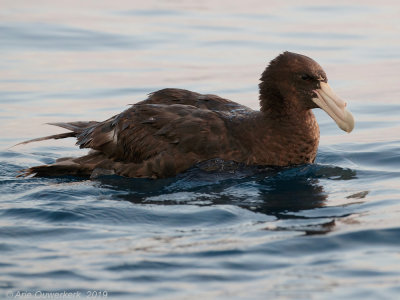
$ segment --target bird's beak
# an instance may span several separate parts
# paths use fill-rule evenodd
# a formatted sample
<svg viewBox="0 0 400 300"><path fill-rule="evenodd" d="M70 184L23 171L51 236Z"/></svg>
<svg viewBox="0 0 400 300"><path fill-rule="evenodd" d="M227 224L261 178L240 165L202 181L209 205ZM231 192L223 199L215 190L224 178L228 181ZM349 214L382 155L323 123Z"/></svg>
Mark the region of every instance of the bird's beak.
<svg viewBox="0 0 400 300"><path fill-rule="evenodd" d="M320 89L313 90L317 96L317 98L312 98L313 102L315 103L329 115L337 124L341 129L349 133L353 130L354 126L354 119L352 115L346 108L346 102L342 100L333 92L328 83L320 82Z"/></svg>

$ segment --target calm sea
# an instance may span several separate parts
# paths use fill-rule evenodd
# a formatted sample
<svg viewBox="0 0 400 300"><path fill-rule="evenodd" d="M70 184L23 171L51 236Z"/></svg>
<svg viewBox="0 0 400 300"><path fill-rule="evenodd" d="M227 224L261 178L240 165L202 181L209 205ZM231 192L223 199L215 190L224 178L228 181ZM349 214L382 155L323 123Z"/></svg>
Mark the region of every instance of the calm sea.
<svg viewBox="0 0 400 300"><path fill-rule="evenodd" d="M13 299L306 299L398 299L400 291L400 6L399 1L229 1L225 0L185 1L104 1L11 1L1 0L0 16L0 298ZM146 98L147 93L166 87L176 87L220 95L254 108L258 107L258 80L268 61L285 50L302 53L315 59L324 67L334 91L346 100L356 119L356 129L350 134L343 133L324 112L316 111L321 130L321 142L316 164L262 172L246 170L207 173L195 168L174 178L159 180L129 179L108 176L94 181L71 178L16 178L17 172L23 168L85 153L74 146L74 140L52 141L9 148L20 141L64 131L43 123L59 121L103 120Z"/></svg>

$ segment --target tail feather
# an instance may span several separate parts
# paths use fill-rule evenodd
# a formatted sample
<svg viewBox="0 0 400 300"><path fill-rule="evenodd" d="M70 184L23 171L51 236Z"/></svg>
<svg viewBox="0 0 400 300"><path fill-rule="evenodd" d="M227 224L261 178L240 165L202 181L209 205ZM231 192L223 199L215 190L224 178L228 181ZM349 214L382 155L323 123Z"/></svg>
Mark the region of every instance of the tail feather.
<svg viewBox="0 0 400 300"><path fill-rule="evenodd" d="M60 165L55 164L53 165L47 165L35 166L21 171L21 173L16 177L26 177L32 175L35 177L47 177L64 176L71 175L69 176L85 177L89 177L93 171L91 169L87 169L83 167L70 166Z"/></svg>
<svg viewBox="0 0 400 300"><path fill-rule="evenodd" d="M113 167L115 162L106 157L101 152L93 151L82 157L66 157L57 159L55 163L52 164L35 166L21 171L21 173L16 177L24 177L32 175L35 177L46 177L65 176L67 175L81 177L89 177L93 176L93 171L96 170L95 175L108 174L114 174Z"/></svg>
<svg viewBox="0 0 400 300"><path fill-rule="evenodd" d="M33 142L36 142L53 139L61 139L71 137L77 137L77 135L83 132L83 130L95 125L99 123L95 121L79 121L75 122L65 122L47 123L47 124L56 126L72 131L70 132L53 135L37 138L21 142L11 147L26 144Z"/></svg>
<svg viewBox="0 0 400 300"><path fill-rule="evenodd" d="M63 122L47 123L47 124L56 126L61 127L68 130L78 133L82 132L82 130L97 124L99 123L95 121L78 121L76 122Z"/></svg>
<svg viewBox="0 0 400 300"><path fill-rule="evenodd" d="M35 166L27 169L21 170L19 175L16 177L24 177L32 175L34 176L45 177L62 176L69 175L81 177L86 177L91 176L97 165L101 164L110 165L110 160L100 153L96 152L90 152L88 155L77 158L64 158L58 159L54 164ZM69 122L47 123L50 125L55 125L71 131L65 133L57 134L24 141L15 145L15 146L35 142L53 139L61 139L71 137L77 137L87 129L92 130L93 127L100 122L90 121L83 122L79 121L80 122ZM113 172L112 170L104 169L104 170L100 168L98 172L100 174Z"/></svg>
<svg viewBox="0 0 400 300"><path fill-rule="evenodd" d="M26 144L33 142L44 141L44 140L57 139L61 139L71 137L75 137L77 133L73 132L66 132L68 133L64 133L43 137L37 138L21 142L13 146L13 147L16 146Z"/></svg>
<svg viewBox="0 0 400 300"><path fill-rule="evenodd" d="M89 155L79 158L74 158L68 157L57 159L55 163L46 165L41 165L22 170L21 173L16 177L24 177L32 175L35 177L49 177L70 175L72 176L85 177L90 176L95 166L95 165L86 162L86 160L90 161L90 159L93 155L89 154ZM82 162L77 162L77 160L82 160Z"/></svg>

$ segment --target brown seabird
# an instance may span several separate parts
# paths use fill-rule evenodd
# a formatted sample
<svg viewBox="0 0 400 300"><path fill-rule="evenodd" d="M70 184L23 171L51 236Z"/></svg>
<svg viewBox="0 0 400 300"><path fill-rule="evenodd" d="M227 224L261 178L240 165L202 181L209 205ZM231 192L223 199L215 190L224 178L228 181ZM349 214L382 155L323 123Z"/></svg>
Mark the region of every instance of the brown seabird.
<svg viewBox="0 0 400 300"><path fill-rule="evenodd" d="M323 109L337 124L344 131L351 132L354 126L353 116L346 108L346 103L334 94L329 85L324 71L318 63L306 56L289 52L284 52L272 60L261 76L259 87L260 112L215 95L201 94L182 89L168 88L151 93L147 99L133 105L129 109L102 122L92 121L84 122L50 123L68 129L69 132L31 140L22 143L44 140L76 137L78 147L92 149L87 155L76 158L60 158L53 164L37 166L26 169L24 175L49 176L73 175L78 176L91 176L95 174L115 174L128 177L161 178L173 176L186 170L197 163L216 158L251 165L274 166L287 166L314 163L319 141L319 127L312 111L315 107Z"/></svg>

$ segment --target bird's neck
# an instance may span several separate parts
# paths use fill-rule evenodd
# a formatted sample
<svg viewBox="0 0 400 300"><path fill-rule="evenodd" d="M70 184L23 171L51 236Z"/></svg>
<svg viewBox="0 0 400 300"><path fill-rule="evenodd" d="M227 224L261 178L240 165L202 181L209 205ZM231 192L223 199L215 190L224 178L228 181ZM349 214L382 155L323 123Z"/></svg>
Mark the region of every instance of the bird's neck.
<svg viewBox="0 0 400 300"><path fill-rule="evenodd" d="M272 112L277 112L281 111L282 112L286 111L285 104L283 100L283 96L281 94L279 90L276 86L272 84L272 80L268 80L267 78L263 78L269 76L264 73L262 79L263 79L259 85L259 92L260 110L269 114Z"/></svg>
<svg viewBox="0 0 400 300"><path fill-rule="evenodd" d="M297 110L284 111L284 113L273 110L261 111L259 115L260 122L264 124L263 128L266 128L271 131L276 131L287 136L301 136L308 139L308 137L312 138L319 137L319 128L315 117L311 109L301 109Z"/></svg>
<svg viewBox="0 0 400 300"><path fill-rule="evenodd" d="M289 86L283 95L270 81L265 81L267 82L263 82L259 85L260 89L259 99L260 103L260 110L268 116L268 118L287 119L294 119L300 117L307 114L307 110L302 104L305 102L296 98L296 90L290 87Z"/></svg>
<svg viewBox="0 0 400 300"><path fill-rule="evenodd" d="M251 134L252 140L257 142L251 145L251 152L255 154L250 157L254 158L254 161L249 161L250 164L260 164L267 165L271 164L286 165L294 165L314 162L319 144L319 128L312 110L300 110L297 114L282 116L275 115L271 117L268 111L264 112L262 110L254 120L257 126L253 126L254 130Z"/></svg>

